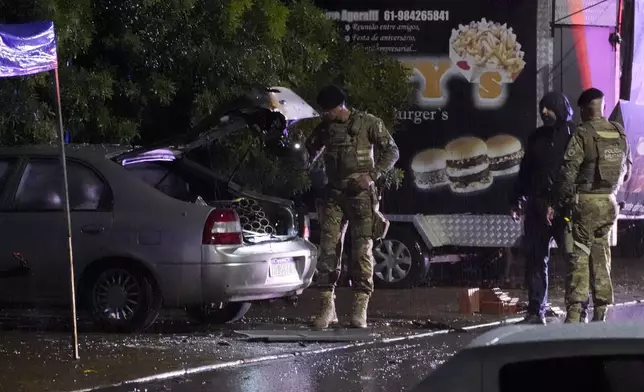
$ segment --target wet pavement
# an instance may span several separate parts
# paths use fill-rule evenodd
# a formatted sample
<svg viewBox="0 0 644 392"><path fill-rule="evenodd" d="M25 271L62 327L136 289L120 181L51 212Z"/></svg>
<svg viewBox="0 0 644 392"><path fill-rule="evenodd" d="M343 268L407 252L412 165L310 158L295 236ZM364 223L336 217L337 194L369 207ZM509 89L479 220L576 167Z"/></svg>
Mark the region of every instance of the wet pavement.
<svg viewBox="0 0 644 392"><path fill-rule="evenodd" d="M432 337L410 342L378 345L364 350L348 350L338 354L337 352L271 362L265 364L245 366L171 380L134 386L126 386L104 389L100 392L136 392L151 391L196 392L212 392L216 391L239 392L257 391L268 392L380 392L406 391L413 387L458 350L470 342L479 332L470 333L454 333Z"/></svg>
<svg viewBox="0 0 644 392"><path fill-rule="evenodd" d="M408 391L430 374L430 373L476 337L487 329L482 328L468 332L439 333L435 336L416 339L377 343L369 346L360 346L314 355L302 355L278 359L259 364L242 365L210 372L182 376L160 381L100 389L101 392L124 392L163 391L186 392L211 392L224 390L230 392L262 391L271 392L355 392L363 391L380 392ZM638 320L644 320L644 303L629 303L614 307L609 311L608 322L618 322ZM549 318L550 323L562 322L561 318Z"/></svg>
<svg viewBox="0 0 644 392"><path fill-rule="evenodd" d="M211 370L223 366L236 366L251 360L265 360L293 358L322 351L352 347L354 343L301 341L290 343L249 342L234 330L246 330L307 331L305 325L316 306L316 290L305 292L296 308L279 302L255 306L243 323L221 327L195 325L186 320L181 312L168 312L150 333L135 335L107 335L94 332L88 323L81 321L80 348L81 359L76 361L71 358L72 351L70 335L62 332L66 329L64 314L32 315L26 321L6 311L0 323L4 330L0 348L0 391L69 391L114 384L168 372L184 372L188 369L203 367L200 371ZM444 330L498 319L498 317L477 315L464 316L454 312L456 289L425 289L380 292L380 299L375 295L370 312L370 330L360 340L374 341L429 333L434 330ZM338 290L338 310L341 322L347 323L350 306L350 290ZM385 318L388 307L394 317Z"/></svg>
<svg viewBox="0 0 644 392"><path fill-rule="evenodd" d="M87 333L80 334L80 360L72 360L71 335L58 332L4 331L0 347L0 391L68 391L113 384L169 372L184 372L188 369L203 367L200 371L211 370L223 366L235 366L252 361L264 361L316 354L327 350L339 350L372 343L376 340L389 339L428 333L442 327L411 322L406 320L376 320L368 330L361 331L355 342L326 342L306 341L270 343L252 341L233 331L256 330L289 331L299 333L309 331L304 325L270 324L240 324L203 331L207 328L172 322L165 329L174 333L130 335ZM164 328L163 322L156 328Z"/></svg>
<svg viewBox="0 0 644 392"><path fill-rule="evenodd" d="M289 343L271 344L247 342L223 333L156 335L150 334L136 336L88 334L80 336L80 361L71 359L72 349L70 336L61 334L36 334L29 332L4 333L0 353L0 391L35 391L72 390L116 383L126 380L187 368L233 362L245 359L297 353L306 350L313 350L341 345L341 343L309 344Z"/></svg>
<svg viewBox="0 0 644 392"><path fill-rule="evenodd" d="M28 311L0 312L0 326L3 336L0 342L0 392L68 391L113 384L174 371L167 375L182 376L189 368L206 371L220 368L216 375L190 376L190 380L199 379L205 385L218 385L222 382L238 385L244 380L267 376L257 369L273 368L283 378L282 383L290 385L290 377L303 377L312 389L318 383L335 383L370 390L381 390L376 384L388 385L379 374L401 373L400 381L392 381L391 390L400 390L407 382L424 374L403 371L395 358L398 354L381 354L374 341L423 334L447 328L459 329L465 326L498 320L498 316L477 314L463 315L458 312L457 288L437 287L423 287L410 290L377 290L370 304L369 315L372 328L366 338L370 344L359 343L358 347L346 342L320 342L305 341L286 343L250 342L232 331L259 329L305 331L304 325L317 307L316 290L308 290L301 296L297 307L278 301L254 305L241 324L222 327L203 326L189 323L182 312L166 312L163 318L149 333L138 335L107 335L98 333L85 321L81 322L80 350L81 360L71 360L72 351L65 312L35 313ZM449 355L471 336L473 332L457 339L455 334L430 338L425 348L417 342L398 341L399 348L386 348L392 353L413 352L420 364L415 365L404 358L400 360L415 370ZM614 260L614 280L616 301L621 302L643 299L644 263L621 264L620 260ZM644 303L614 309L610 318L614 320L644 320ZM337 305L341 322L347 322L351 304L349 288L338 289ZM555 279L550 292L550 300L555 305L562 306L562 289ZM183 385L198 385L179 377L177 381L167 381L174 388ZM347 371L363 375L349 382ZM208 380L216 378L228 373L228 378L209 384ZM509 290L511 295L523 297L523 290ZM379 357L393 357L394 363L385 362ZM266 360L263 364L247 365L255 360ZM250 387L252 381L246 381L246 390L258 390ZM357 348L367 349L363 352L347 353ZM364 359L370 353L376 353L373 360ZM278 385L279 376L269 379ZM305 370L310 364L315 370ZM227 370L221 366L236 366Z"/></svg>

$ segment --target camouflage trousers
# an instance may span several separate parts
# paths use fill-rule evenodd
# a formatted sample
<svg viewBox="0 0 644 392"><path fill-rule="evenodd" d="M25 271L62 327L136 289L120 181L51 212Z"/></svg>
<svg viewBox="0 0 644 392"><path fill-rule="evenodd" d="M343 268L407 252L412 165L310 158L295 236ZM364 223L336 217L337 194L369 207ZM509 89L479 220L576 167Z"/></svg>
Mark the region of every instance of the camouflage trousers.
<svg viewBox="0 0 644 392"><path fill-rule="evenodd" d="M342 262L344 247L344 239L348 228L349 222L345 216L341 223L341 229L340 233L335 249L336 265L338 277L341 275L342 267ZM320 198L315 200L315 207L319 222L323 222L325 214L325 200ZM319 277L319 270L318 275Z"/></svg>
<svg viewBox="0 0 644 392"><path fill-rule="evenodd" d="M321 236L320 241L320 255L317 268L318 272L317 285L324 290L330 290L335 288L340 277L341 269L341 257L344 238L347 228L347 219L350 223L351 237L351 258L349 273L355 290L369 294L373 292L373 212L372 191L366 190L354 195L348 195L344 192L334 189L330 189L320 209Z"/></svg>
<svg viewBox="0 0 644 392"><path fill-rule="evenodd" d="M595 195L581 194L573 216L573 232L574 246L572 255L568 258L566 276L566 305L569 310L576 311L587 298L590 291L595 309L608 305L613 303L613 289L610 275L611 257L609 242L609 234L614 223L617 218L618 208L614 195Z"/></svg>

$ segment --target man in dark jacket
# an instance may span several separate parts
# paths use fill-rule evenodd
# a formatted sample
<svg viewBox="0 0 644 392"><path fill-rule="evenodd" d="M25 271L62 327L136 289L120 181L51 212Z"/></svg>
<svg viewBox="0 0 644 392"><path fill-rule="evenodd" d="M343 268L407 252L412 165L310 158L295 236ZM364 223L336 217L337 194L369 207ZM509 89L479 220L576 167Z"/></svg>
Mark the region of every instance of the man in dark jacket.
<svg viewBox="0 0 644 392"><path fill-rule="evenodd" d="M548 264L552 239L556 241L558 248L563 250L564 244L563 236L565 224L561 214L556 214L556 218L549 220L545 216L552 216L548 203L553 184L563 160L564 152L575 126L572 121L573 111L568 99L562 93L550 92L543 97L539 104L540 113L543 124L529 138L514 191L510 198L513 218L518 219L524 215L524 248L526 260L525 282L528 290L528 313L524 323L546 324L545 314L547 302L548 286Z"/></svg>

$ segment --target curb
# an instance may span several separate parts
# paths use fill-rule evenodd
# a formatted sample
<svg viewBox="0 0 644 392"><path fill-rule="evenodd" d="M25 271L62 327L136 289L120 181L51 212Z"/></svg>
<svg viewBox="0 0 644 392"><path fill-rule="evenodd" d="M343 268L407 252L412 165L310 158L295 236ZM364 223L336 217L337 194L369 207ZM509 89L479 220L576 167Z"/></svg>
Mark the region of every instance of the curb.
<svg viewBox="0 0 644 392"><path fill-rule="evenodd" d="M644 300L633 300L633 301L618 303L610 305L609 304L609 308L627 306L632 305L643 304L644 302Z"/></svg>
<svg viewBox="0 0 644 392"><path fill-rule="evenodd" d="M321 354L337 351L359 348L365 348L379 344L388 344L403 341L408 341L446 334L454 332L453 328L414 334L396 337L376 339L369 341L352 343L331 347L313 350L299 351L281 354L263 356L252 358L228 361L214 364L186 368L179 370L160 373L148 376L111 384L102 385L94 387L69 391L70 392L90 392L98 390L165 380L176 378L223 369L284 359ZM522 317L508 319L463 327L462 330L467 331L516 323L524 319Z"/></svg>

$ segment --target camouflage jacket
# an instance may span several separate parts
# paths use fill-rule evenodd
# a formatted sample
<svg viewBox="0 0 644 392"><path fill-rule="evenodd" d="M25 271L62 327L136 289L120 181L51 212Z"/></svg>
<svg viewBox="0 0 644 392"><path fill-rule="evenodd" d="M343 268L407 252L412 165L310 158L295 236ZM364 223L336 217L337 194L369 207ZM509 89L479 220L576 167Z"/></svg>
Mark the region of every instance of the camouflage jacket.
<svg viewBox="0 0 644 392"><path fill-rule="evenodd" d="M600 132L604 130L611 132L617 132L616 127L604 118L593 120L593 127L589 126L591 122L584 122L579 125L576 132L571 138L566 148L564 155L564 161L553 187L552 205L561 205L572 200L577 192L577 187L581 177L583 178L582 167L589 162L592 158L597 159L597 154L593 151L596 147L595 136L595 131ZM617 189L623 181L627 181L630 175L632 162L628 145L626 143L626 158L623 163L621 170L621 180L616 184ZM594 168L597 162L590 166Z"/></svg>
<svg viewBox="0 0 644 392"><path fill-rule="evenodd" d="M377 180L382 174L392 169L399 157L399 150L390 134L384 125L382 120L368 113L353 110L348 121L344 123L336 123L322 122L313 132L306 144L307 150L312 158L312 163L322 154L329 184L337 189L343 189L350 178L363 173L370 174L373 180Z"/></svg>

